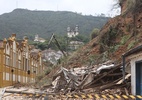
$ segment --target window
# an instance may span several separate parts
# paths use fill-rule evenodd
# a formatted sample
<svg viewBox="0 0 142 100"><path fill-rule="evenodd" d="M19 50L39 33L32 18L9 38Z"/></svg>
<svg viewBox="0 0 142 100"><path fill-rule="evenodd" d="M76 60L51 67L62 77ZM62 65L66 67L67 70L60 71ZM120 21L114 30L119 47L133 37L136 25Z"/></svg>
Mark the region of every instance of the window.
<svg viewBox="0 0 142 100"><path fill-rule="evenodd" d="M23 67L22 65L23 68L21 69L25 70L25 58L23 56Z"/></svg>
<svg viewBox="0 0 142 100"><path fill-rule="evenodd" d="M33 60L31 60L31 64L33 67Z"/></svg>
<svg viewBox="0 0 142 100"><path fill-rule="evenodd" d="M17 53L13 52L13 67L16 67L16 54Z"/></svg>
<svg viewBox="0 0 142 100"><path fill-rule="evenodd" d="M28 69L28 59L26 59L25 62L25 71L29 70Z"/></svg>
<svg viewBox="0 0 142 100"><path fill-rule="evenodd" d="M36 74L38 74L38 70L36 66Z"/></svg>
<svg viewBox="0 0 142 100"><path fill-rule="evenodd" d="M18 55L18 59L21 60L21 52L19 50Z"/></svg>
<svg viewBox="0 0 142 100"><path fill-rule="evenodd" d="M6 65L9 66L10 65L10 61L9 63L10 59L7 55L6 57Z"/></svg>
<svg viewBox="0 0 142 100"><path fill-rule="evenodd" d="M5 80L5 72L3 72L3 80Z"/></svg>
<svg viewBox="0 0 142 100"><path fill-rule="evenodd" d="M33 65L31 68L31 72L33 73L34 71Z"/></svg>
<svg viewBox="0 0 142 100"><path fill-rule="evenodd" d="M8 43L6 45L6 54L8 54L9 56L10 52L10 47Z"/></svg>
<svg viewBox="0 0 142 100"><path fill-rule="evenodd" d="M6 73L6 80L9 81L10 80L9 75L9 73Z"/></svg>
<svg viewBox="0 0 142 100"><path fill-rule="evenodd" d="M21 69L21 61L18 61L18 69Z"/></svg>

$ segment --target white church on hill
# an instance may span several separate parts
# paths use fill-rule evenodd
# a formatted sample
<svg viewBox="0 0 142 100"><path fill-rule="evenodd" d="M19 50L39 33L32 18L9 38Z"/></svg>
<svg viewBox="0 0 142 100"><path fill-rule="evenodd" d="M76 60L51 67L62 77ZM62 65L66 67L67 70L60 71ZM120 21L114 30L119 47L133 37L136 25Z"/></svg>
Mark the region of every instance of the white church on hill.
<svg viewBox="0 0 142 100"><path fill-rule="evenodd" d="M46 40L38 36L38 34L36 34L35 37L34 41L37 42L42 42L42 43L46 41Z"/></svg>
<svg viewBox="0 0 142 100"><path fill-rule="evenodd" d="M78 25L76 25L75 29L71 29L68 25L67 30L67 35L69 38L77 36L79 33Z"/></svg>
<svg viewBox="0 0 142 100"><path fill-rule="evenodd" d="M78 34L79 36L79 28L77 24L74 29L71 29L68 25L67 30L67 35L69 38L76 37ZM85 44L81 41L76 41L78 40L74 41L70 40L69 43L68 48L71 50L75 50L79 48L81 46Z"/></svg>

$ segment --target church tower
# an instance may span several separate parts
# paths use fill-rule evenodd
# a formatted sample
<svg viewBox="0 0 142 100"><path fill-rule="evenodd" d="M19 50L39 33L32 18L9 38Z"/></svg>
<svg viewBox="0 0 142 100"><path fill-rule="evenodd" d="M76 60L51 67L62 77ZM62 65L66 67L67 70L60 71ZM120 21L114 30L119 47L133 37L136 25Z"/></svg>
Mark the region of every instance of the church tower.
<svg viewBox="0 0 142 100"><path fill-rule="evenodd" d="M69 38L77 36L79 33L79 29L77 24L74 29L71 29L68 25L67 30L67 35Z"/></svg>
<svg viewBox="0 0 142 100"><path fill-rule="evenodd" d="M37 35L39 34L35 35L35 37L34 41L39 41L39 36Z"/></svg>
<svg viewBox="0 0 142 100"><path fill-rule="evenodd" d="M69 26L67 28L67 35L68 37L72 37L71 30Z"/></svg>
<svg viewBox="0 0 142 100"><path fill-rule="evenodd" d="M79 35L79 29L78 25L76 25L75 30L75 36Z"/></svg>

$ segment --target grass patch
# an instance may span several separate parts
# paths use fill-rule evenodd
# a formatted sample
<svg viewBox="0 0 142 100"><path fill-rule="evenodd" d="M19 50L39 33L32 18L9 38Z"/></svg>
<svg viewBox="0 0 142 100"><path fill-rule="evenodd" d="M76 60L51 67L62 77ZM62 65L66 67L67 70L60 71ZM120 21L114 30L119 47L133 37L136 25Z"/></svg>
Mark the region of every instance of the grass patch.
<svg viewBox="0 0 142 100"><path fill-rule="evenodd" d="M130 39L131 35L126 35L122 37L120 43L122 45L123 45Z"/></svg>
<svg viewBox="0 0 142 100"><path fill-rule="evenodd" d="M137 41L134 40L130 42L127 48L128 49L130 49L134 47Z"/></svg>
<svg viewBox="0 0 142 100"><path fill-rule="evenodd" d="M117 49L118 51L118 48L122 45L117 44L119 45L111 46L109 48L109 52L112 53L116 51Z"/></svg>

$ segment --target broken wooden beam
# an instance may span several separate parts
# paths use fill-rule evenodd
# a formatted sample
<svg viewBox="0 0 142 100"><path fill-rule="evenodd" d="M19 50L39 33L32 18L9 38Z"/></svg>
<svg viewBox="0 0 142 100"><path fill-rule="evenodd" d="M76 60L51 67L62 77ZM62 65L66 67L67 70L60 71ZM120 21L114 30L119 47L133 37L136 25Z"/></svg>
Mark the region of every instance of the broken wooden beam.
<svg viewBox="0 0 142 100"><path fill-rule="evenodd" d="M115 85L115 83L108 83L110 84L106 84L100 87L101 90L103 90L111 87Z"/></svg>
<svg viewBox="0 0 142 100"><path fill-rule="evenodd" d="M106 75L109 76L117 76L122 75L122 72L118 73L113 73Z"/></svg>

